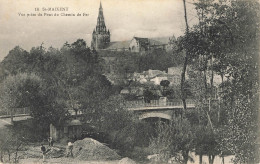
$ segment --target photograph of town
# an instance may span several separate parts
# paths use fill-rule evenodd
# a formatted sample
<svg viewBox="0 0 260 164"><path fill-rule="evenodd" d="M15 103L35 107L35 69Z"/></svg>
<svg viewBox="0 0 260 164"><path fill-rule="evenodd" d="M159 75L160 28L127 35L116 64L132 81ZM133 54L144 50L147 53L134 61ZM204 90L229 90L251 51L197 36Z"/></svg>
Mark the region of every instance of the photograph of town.
<svg viewBox="0 0 260 164"><path fill-rule="evenodd" d="M31 164L51 163L60 164L260 164L260 149L259 74L260 0L255 0L0 0L0 164L12 163Z"/></svg>

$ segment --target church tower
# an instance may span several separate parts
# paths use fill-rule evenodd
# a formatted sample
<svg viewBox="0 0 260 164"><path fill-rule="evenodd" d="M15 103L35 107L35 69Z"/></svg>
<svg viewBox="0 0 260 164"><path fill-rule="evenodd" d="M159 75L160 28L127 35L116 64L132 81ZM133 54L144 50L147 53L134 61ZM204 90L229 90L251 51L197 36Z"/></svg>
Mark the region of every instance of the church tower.
<svg viewBox="0 0 260 164"><path fill-rule="evenodd" d="M99 13L98 15L96 28L94 30L92 34L92 38L91 47L92 49L96 49L97 50L106 48L106 47L110 42L110 34L109 30L106 29L105 21L104 19L103 10L101 2L100 1Z"/></svg>

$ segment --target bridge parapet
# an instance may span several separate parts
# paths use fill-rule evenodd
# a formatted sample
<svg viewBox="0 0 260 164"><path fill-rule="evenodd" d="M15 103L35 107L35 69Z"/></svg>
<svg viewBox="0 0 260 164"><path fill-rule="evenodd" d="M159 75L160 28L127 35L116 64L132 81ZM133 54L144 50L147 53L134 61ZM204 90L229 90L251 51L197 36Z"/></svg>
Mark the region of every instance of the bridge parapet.
<svg viewBox="0 0 260 164"><path fill-rule="evenodd" d="M179 101L165 101L165 102L158 100L151 100L149 103L144 101L145 100L137 100L133 101L126 101L126 103L125 103L127 108L146 107L165 107L170 106L168 107L177 106L183 106L183 105L182 101L178 100ZM192 100L186 100L186 105L189 106L195 106L195 102Z"/></svg>
<svg viewBox="0 0 260 164"><path fill-rule="evenodd" d="M24 115L22 114L26 115L29 115L30 114L30 110L27 106L27 108L13 108L12 113L13 111L13 115ZM10 116L11 114L11 109L5 110L1 110L0 108L0 116Z"/></svg>

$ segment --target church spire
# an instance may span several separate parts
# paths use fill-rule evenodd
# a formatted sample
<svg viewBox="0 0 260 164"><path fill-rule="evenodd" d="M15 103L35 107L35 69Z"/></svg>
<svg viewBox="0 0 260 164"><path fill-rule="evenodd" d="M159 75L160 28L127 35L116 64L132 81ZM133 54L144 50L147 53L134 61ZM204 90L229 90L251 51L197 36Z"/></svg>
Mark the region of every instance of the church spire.
<svg viewBox="0 0 260 164"><path fill-rule="evenodd" d="M99 9L102 9L102 4L100 0L100 5Z"/></svg>
<svg viewBox="0 0 260 164"><path fill-rule="evenodd" d="M99 13L98 11L97 23L95 29L93 30L92 37L91 47L97 50L100 49L104 49L110 42L110 33L108 29L106 27L104 18L102 4L100 0Z"/></svg>
<svg viewBox="0 0 260 164"><path fill-rule="evenodd" d="M96 30L99 34L102 33L106 32L106 27L104 18L102 4L100 0L99 14L98 15L97 21Z"/></svg>

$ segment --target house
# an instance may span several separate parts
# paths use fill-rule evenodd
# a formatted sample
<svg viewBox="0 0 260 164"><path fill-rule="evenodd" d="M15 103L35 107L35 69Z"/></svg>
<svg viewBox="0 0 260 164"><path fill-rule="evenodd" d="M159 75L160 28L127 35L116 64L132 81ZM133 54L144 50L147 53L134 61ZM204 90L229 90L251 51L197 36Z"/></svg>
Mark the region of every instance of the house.
<svg viewBox="0 0 260 164"><path fill-rule="evenodd" d="M153 85L160 85L161 81L166 80L167 80L171 83L168 85L172 86L180 84L180 75L172 75L164 74L160 74L155 77L149 80L155 84Z"/></svg>
<svg viewBox="0 0 260 164"><path fill-rule="evenodd" d="M168 73L167 73L164 71L156 70L152 70L150 69L141 73L136 73L138 72L133 73L130 79L128 80L132 80L138 82L142 84L147 84L149 83L153 85L160 85L160 82L163 80L167 80L170 82L170 86L179 85L181 81L181 68L177 67L172 67L168 68ZM188 79L187 75L186 73L186 78Z"/></svg>
<svg viewBox="0 0 260 164"><path fill-rule="evenodd" d="M168 80L168 77L164 75L159 75L149 80L151 81L156 85L160 85L160 82L163 80Z"/></svg>
<svg viewBox="0 0 260 164"><path fill-rule="evenodd" d="M181 83L181 78L182 68L180 67L169 67L168 70L168 76L169 74L168 78L169 76L168 80L170 81L170 85L176 85ZM186 74L185 78L188 79L188 75Z"/></svg>
<svg viewBox="0 0 260 164"><path fill-rule="evenodd" d="M157 70L152 70L150 69L147 71L142 72L149 77L146 78L152 78L158 75L163 74L167 74L163 71Z"/></svg>
<svg viewBox="0 0 260 164"><path fill-rule="evenodd" d="M57 126L50 124L50 137L51 137L56 141L62 138L72 139L76 139L81 137L82 133L82 125L81 121L76 119L71 119L73 120L67 120L63 125Z"/></svg>

